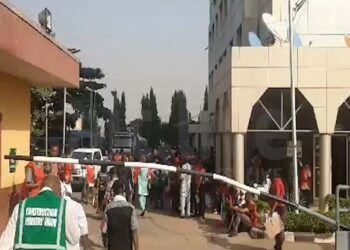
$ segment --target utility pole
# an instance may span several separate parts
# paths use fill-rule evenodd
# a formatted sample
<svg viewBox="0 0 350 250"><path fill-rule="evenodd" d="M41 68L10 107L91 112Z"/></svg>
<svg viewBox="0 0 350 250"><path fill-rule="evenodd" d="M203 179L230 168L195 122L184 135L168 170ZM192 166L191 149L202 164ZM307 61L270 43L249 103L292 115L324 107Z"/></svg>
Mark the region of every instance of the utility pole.
<svg viewBox="0 0 350 250"><path fill-rule="evenodd" d="M45 156L48 156L48 103L46 98L45 107Z"/></svg>
<svg viewBox="0 0 350 250"><path fill-rule="evenodd" d="M291 0L288 0L289 6L288 12L289 30L288 29L289 37L289 43L290 65L290 85L291 83L290 91L291 103L292 125L292 133L293 155L293 159L292 157L293 165L294 179L293 183L294 197L294 202L299 205L299 192L298 177L297 148L296 115L295 104L296 100L295 95L295 85L294 74L295 70L294 53L294 38L293 15L293 4Z"/></svg>
<svg viewBox="0 0 350 250"><path fill-rule="evenodd" d="M62 152L63 156L65 153L66 137L66 99L67 89L65 86L64 91L63 102L64 106L63 107L63 134L62 138L63 136L62 148Z"/></svg>

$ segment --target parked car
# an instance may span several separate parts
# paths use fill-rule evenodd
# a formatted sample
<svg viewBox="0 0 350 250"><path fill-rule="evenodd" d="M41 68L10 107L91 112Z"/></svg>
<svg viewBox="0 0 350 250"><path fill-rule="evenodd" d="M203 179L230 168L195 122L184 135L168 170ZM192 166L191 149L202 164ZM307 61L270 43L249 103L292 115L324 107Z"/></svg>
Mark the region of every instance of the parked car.
<svg viewBox="0 0 350 250"><path fill-rule="evenodd" d="M83 160L83 159L92 160L103 160L102 152L101 149L97 148L79 148L74 150L73 150L70 156L71 158ZM73 181L72 186L73 192L77 192L81 191L85 182L86 174L86 169L84 165L78 164L74 164L74 168L72 176L73 176ZM97 174L100 170L101 166L97 165L94 165L95 179L97 176Z"/></svg>

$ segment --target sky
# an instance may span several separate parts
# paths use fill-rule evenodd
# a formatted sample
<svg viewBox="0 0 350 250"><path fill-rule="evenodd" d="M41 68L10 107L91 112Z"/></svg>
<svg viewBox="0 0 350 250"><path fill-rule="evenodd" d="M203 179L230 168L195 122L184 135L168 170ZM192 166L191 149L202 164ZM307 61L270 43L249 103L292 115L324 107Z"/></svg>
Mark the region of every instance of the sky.
<svg viewBox="0 0 350 250"><path fill-rule="evenodd" d="M105 106L112 109L113 101L110 90L125 91L127 108L127 121L140 117L141 104L140 103L142 95L148 92L151 86L153 87L157 98L158 112L163 121L169 120L171 96L176 89L183 89L186 95L189 111L194 115L198 114L203 103L204 90L207 83L207 28L209 20L209 4L207 0L77 0L10 0L14 6L26 15L36 21L39 12L46 7L51 11L52 15L54 32L58 41L65 46L71 48L78 48L82 50L77 56L84 66L101 68L106 76L103 81L107 84L107 89L101 92L105 100Z"/></svg>

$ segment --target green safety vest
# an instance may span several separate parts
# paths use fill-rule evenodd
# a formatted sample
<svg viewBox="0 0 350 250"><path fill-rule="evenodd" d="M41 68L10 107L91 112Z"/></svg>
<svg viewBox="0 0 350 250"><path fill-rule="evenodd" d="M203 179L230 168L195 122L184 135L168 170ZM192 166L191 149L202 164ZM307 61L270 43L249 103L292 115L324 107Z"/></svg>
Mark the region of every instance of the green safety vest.
<svg viewBox="0 0 350 250"><path fill-rule="evenodd" d="M26 199L19 205L19 209L16 232L14 249L27 250L27 249L38 250L36 249L45 250L53 249L62 250L66 250L66 227L65 222L66 200L58 197L51 191L44 191L35 197Z"/></svg>

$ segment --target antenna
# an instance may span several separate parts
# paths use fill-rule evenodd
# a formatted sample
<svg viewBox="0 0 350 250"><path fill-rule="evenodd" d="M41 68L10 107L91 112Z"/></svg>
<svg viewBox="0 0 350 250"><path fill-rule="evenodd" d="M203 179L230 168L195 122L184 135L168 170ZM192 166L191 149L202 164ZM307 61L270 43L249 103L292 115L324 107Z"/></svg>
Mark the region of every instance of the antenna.
<svg viewBox="0 0 350 250"><path fill-rule="evenodd" d="M253 47L262 47L262 45L261 41L255 32L249 32L248 34L248 38L250 46Z"/></svg>
<svg viewBox="0 0 350 250"><path fill-rule="evenodd" d="M269 30L274 36L277 39L282 42L287 43L288 41L288 35L287 28L288 30L287 22L285 21L276 21L276 20L272 15L268 13L265 13L262 15L262 19L266 26Z"/></svg>

